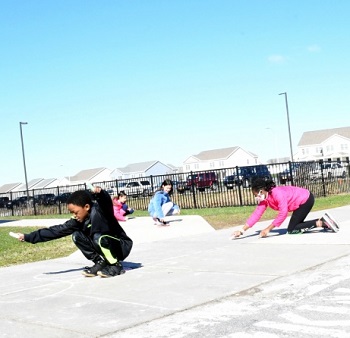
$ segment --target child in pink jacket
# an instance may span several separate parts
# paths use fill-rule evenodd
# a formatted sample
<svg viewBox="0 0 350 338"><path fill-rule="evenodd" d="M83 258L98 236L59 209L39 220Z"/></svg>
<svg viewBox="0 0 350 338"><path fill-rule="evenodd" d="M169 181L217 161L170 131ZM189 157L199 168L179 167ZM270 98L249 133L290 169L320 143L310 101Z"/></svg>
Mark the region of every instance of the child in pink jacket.
<svg viewBox="0 0 350 338"><path fill-rule="evenodd" d="M134 213L134 209L128 207L126 203L127 199L127 195L125 192L121 191L122 192L119 192L117 196L113 197L113 204L114 214L115 218L119 221L125 221L128 219L127 215Z"/></svg>
<svg viewBox="0 0 350 338"><path fill-rule="evenodd" d="M314 204L314 195L307 189L294 186L276 186L272 180L266 180L262 178L258 178L252 181L252 191L258 204L255 210L248 219L245 224L240 230L236 231L231 235L235 238L240 237L247 230L254 226L260 219L268 206L274 210L278 211L277 217L273 220L269 226L260 232L260 237L266 237L272 229L281 225L288 216L289 211L292 213L287 229L287 233L292 234L302 233L307 230L319 228L335 232L339 232L339 223L327 212L320 218L305 221Z"/></svg>

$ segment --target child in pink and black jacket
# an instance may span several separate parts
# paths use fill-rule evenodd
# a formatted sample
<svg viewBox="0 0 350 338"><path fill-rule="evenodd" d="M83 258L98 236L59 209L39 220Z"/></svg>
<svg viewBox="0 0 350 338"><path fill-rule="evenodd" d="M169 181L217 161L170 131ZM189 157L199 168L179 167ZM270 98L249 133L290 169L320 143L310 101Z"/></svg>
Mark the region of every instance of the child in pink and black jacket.
<svg viewBox="0 0 350 338"><path fill-rule="evenodd" d="M118 193L118 195L113 198L113 204L114 214L115 218L119 221L125 221L128 219L127 215L134 213L134 209L128 207L126 203L127 199L127 194L123 191L122 191Z"/></svg>

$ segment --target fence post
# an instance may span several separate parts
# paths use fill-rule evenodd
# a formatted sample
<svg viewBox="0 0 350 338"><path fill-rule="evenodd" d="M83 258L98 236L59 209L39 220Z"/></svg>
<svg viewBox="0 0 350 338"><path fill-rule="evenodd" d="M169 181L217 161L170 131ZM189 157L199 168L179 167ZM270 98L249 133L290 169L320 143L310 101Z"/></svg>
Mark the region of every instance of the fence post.
<svg viewBox="0 0 350 338"><path fill-rule="evenodd" d="M325 186L326 184L324 175L323 160L324 159L320 159L319 162L321 174L322 188L323 193L323 197L326 197L326 186Z"/></svg>
<svg viewBox="0 0 350 338"><path fill-rule="evenodd" d="M190 175L191 185L191 189L193 200L194 207L196 210L197 206L196 200L195 187L193 177L193 173L191 170Z"/></svg>
<svg viewBox="0 0 350 338"><path fill-rule="evenodd" d="M33 201L32 199L33 203L34 214L36 217L37 213L36 208L35 193L35 189L32 190ZM27 197L28 204L27 206L29 209L30 204L29 199L29 194Z"/></svg>
<svg viewBox="0 0 350 338"><path fill-rule="evenodd" d="M151 185L152 193L154 190L154 184L153 179L153 175L148 176L150 177Z"/></svg>
<svg viewBox="0 0 350 338"><path fill-rule="evenodd" d="M236 183L236 185L238 188L238 193L240 206L244 206L243 205L242 190L241 190L243 186L243 181L241 185L239 181L240 180L239 175L239 168L237 165L235 169L236 171L236 181L234 178L234 183Z"/></svg>
<svg viewBox="0 0 350 338"><path fill-rule="evenodd" d="M58 204L59 214L62 214L61 205L61 198L58 198ZM57 190L57 196L61 195L60 194L60 190L58 185Z"/></svg>
<svg viewBox="0 0 350 338"><path fill-rule="evenodd" d="M11 190L10 194L11 206L11 215L14 216L13 203L13 193Z"/></svg>
<svg viewBox="0 0 350 338"><path fill-rule="evenodd" d="M294 178L293 174L294 176L293 172L292 163L291 161L288 161L289 170L291 181L291 185L294 186ZM295 164L294 161L293 164ZM295 165L294 166L295 168Z"/></svg>

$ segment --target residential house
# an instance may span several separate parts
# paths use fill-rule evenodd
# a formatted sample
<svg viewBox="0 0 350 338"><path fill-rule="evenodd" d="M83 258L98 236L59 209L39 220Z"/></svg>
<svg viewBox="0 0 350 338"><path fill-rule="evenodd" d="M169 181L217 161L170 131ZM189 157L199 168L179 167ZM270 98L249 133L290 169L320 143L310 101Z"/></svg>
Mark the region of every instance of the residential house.
<svg viewBox="0 0 350 338"><path fill-rule="evenodd" d="M20 187L22 183L16 182L18 183L11 183L5 184L0 187L0 192L1 196L9 196L12 190L16 189L19 185Z"/></svg>
<svg viewBox="0 0 350 338"><path fill-rule="evenodd" d="M87 182L105 182L113 180L112 175L111 177L112 170L105 168L100 168L82 170L75 175L70 177L69 182L70 180L70 185L74 185L83 184Z"/></svg>
<svg viewBox="0 0 350 338"><path fill-rule="evenodd" d="M160 175L173 174L179 170L173 166L167 165L159 161L152 161L137 163L130 164L122 168L118 168L113 171L111 175L112 175L113 179L117 180L135 178L139 178L143 177Z"/></svg>
<svg viewBox="0 0 350 338"><path fill-rule="evenodd" d="M44 180L43 178L35 178L37 179L33 179L28 182L28 191L30 191L33 189L35 189L35 186L40 182ZM25 183L22 183L10 191L15 192L23 192L24 195L26 195L26 193L27 187Z"/></svg>
<svg viewBox="0 0 350 338"><path fill-rule="evenodd" d="M218 149L203 151L196 155L192 155L183 162L183 172L198 171L213 170L217 169L230 168L237 166L242 166L255 165L259 163L257 155L245 150L240 147L237 146L233 147Z"/></svg>
<svg viewBox="0 0 350 338"><path fill-rule="evenodd" d="M297 152L294 156L294 160L299 161L310 161L323 159L325 161L348 161L350 156L350 127L343 127L339 128L328 129L304 132L298 144Z"/></svg>

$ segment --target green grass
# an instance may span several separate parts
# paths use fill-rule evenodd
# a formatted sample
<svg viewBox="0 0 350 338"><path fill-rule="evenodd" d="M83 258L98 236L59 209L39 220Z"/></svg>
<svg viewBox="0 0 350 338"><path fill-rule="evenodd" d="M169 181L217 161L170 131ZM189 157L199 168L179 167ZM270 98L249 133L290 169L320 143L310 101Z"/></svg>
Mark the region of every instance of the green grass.
<svg viewBox="0 0 350 338"><path fill-rule="evenodd" d="M0 266L7 266L24 263L51 259L66 256L76 251L76 248L72 241L70 236L52 241L33 245L29 243L20 242L16 239L9 236L9 231L27 233L38 229L38 227L25 227L17 228L5 226L7 227L0 227L1 248L0 249Z"/></svg>
<svg viewBox="0 0 350 338"><path fill-rule="evenodd" d="M0 226L0 233L1 242L0 253L0 266L7 266L24 263L57 258L66 256L77 250L71 239L71 236L48 242L34 245L27 243L22 243L8 235L9 231L28 233L39 227L26 227L16 228L8 226ZM245 207L205 208L201 209L190 209L182 210L182 215L200 215L210 224L216 229L221 229L243 224L255 207L253 206L247 206ZM324 198L317 198L312 211L328 209L334 208L350 204L350 194L344 194L342 195L335 195ZM47 215L22 217L28 219L57 218L62 219L62 222L71 216L70 215ZM273 219L277 213L269 208L263 216L262 220ZM148 216L147 211L135 211L135 217ZM21 219L18 217L7 217L3 219Z"/></svg>

